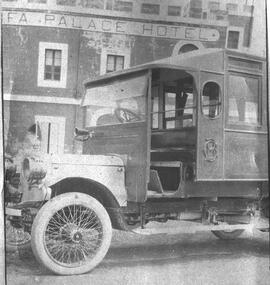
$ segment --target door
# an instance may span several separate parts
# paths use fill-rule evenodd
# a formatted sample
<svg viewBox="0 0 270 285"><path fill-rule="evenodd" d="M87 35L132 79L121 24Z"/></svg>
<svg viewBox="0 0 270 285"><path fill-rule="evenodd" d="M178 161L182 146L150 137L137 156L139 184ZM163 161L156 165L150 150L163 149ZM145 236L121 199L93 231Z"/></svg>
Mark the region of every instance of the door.
<svg viewBox="0 0 270 285"><path fill-rule="evenodd" d="M108 80L97 83L92 87L86 89L86 93L82 105L86 107L85 120L85 128L92 132L92 136L84 145L83 153L87 154L106 155L110 154L115 155L120 155L123 159L125 163L125 184L129 202L144 202L146 198L146 193L148 173L149 155L149 145L147 137L148 114L147 103L148 81L150 77L148 70L138 72L125 74L113 77Z"/></svg>
<svg viewBox="0 0 270 285"><path fill-rule="evenodd" d="M35 116L35 120L38 125L39 125L41 132L41 151L46 153L53 154L60 154L64 152L64 148L65 128L65 118L63 117L45 116Z"/></svg>
<svg viewBox="0 0 270 285"><path fill-rule="evenodd" d="M200 92L198 116L197 154L196 155L197 159L196 170L196 180L200 181L215 180L221 180L223 176L223 114L224 110L223 105L224 83L224 75L211 72L202 71L200 74Z"/></svg>

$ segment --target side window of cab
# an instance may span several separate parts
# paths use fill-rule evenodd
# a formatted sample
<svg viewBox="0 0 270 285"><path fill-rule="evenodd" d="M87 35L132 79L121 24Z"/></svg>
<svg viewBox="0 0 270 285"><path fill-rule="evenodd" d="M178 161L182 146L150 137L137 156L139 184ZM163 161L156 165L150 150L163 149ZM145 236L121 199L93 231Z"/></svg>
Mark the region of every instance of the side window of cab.
<svg viewBox="0 0 270 285"><path fill-rule="evenodd" d="M247 127L257 127L261 126L262 122L261 105L261 88L260 90L261 83L260 78L255 76L250 75L240 74L235 73L229 75L228 101L227 122L230 126Z"/></svg>
<svg viewBox="0 0 270 285"><path fill-rule="evenodd" d="M172 81L164 81L157 85L152 86L152 130L174 130L181 129L189 127L194 127L196 122L196 99L194 86L193 81L193 77L191 75Z"/></svg>
<svg viewBox="0 0 270 285"><path fill-rule="evenodd" d="M218 83L217 83L213 81L210 81L205 83L203 87L202 94L201 104L202 112L206 118L207 117L213 119L219 116L221 112L221 89Z"/></svg>

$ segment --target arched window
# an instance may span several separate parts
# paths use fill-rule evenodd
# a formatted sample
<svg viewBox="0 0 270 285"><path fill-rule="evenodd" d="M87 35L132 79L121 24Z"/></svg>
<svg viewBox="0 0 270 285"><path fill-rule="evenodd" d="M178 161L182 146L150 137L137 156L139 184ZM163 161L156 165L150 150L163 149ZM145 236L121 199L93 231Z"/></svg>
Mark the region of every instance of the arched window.
<svg viewBox="0 0 270 285"><path fill-rule="evenodd" d="M179 40L181 41L177 42L173 49L172 54L172 56L177 56L184 53L196 50L201 50L205 49L204 45L199 41L193 42L195 41L187 41Z"/></svg>
<svg viewBox="0 0 270 285"><path fill-rule="evenodd" d="M182 46L179 50L179 54L185 53L188 52L195 50L196 50L200 49L196 46L192 44L186 44Z"/></svg>
<svg viewBox="0 0 270 285"><path fill-rule="evenodd" d="M202 93L202 101L201 99L202 105L202 111L204 115L210 118L214 118L218 116L220 114L221 110L221 95L220 86L215 82L208 82L204 85Z"/></svg>

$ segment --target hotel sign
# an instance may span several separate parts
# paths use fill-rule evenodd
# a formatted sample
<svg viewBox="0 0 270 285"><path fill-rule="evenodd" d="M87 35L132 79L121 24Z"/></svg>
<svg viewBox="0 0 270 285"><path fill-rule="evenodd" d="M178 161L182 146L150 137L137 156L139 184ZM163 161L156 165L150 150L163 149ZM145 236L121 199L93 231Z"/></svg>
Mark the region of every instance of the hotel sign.
<svg viewBox="0 0 270 285"><path fill-rule="evenodd" d="M188 26L184 24L174 25L139 22L140 21L121 20L105 18L99 18L91 16L80 16L66 15L53 13L31 12L9 11L3 11L3 24L9 25L30 26L46 27L74 29L80 29L93 32L104 32L120 34L155 37L201 41L218 41L220 36L218 29L204 28L193 26Z"/></svg>

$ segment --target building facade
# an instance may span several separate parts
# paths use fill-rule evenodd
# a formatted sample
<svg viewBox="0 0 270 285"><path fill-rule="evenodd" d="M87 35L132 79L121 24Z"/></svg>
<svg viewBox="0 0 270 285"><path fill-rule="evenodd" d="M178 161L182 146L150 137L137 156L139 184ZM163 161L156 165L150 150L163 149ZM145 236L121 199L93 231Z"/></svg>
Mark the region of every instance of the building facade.
<svg viewBox="0 0 270 285"><path fill-rule="evenodd" d="M264 1L242 0L218 0L214 1L204 0L127 0L123 1L111 0L2 0L2 8L4 111L4 123L6 144L10 153L23 141L28 127L38 122L42 135L42 149L49 153L69 153L80 152L80 145L73 140L73 131L75 126L84 127L84 115L80 107L80 99L83 94L83 81L101 74L197 49L210 48L227 48L266 56L266 35Z"/></svg>

